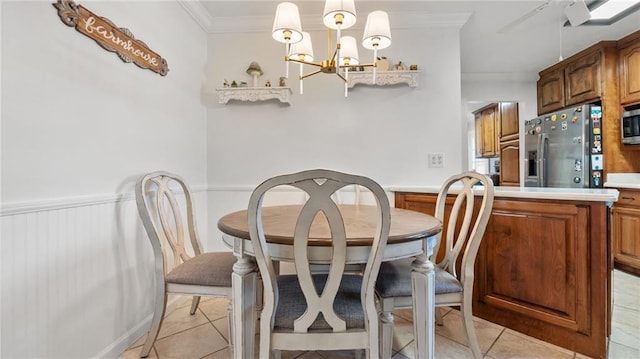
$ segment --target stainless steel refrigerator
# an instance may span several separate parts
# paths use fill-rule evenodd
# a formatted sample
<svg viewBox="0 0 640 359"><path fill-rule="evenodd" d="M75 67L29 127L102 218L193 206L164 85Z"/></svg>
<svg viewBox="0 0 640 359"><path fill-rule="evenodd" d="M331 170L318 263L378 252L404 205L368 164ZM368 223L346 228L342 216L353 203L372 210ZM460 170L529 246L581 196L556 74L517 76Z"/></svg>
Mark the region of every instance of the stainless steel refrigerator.
<svg viewBox="0 0 640 359"><path fill-rule="evenodd" d="M584 105L565 109L529 120L525 122L525 142L524 151L526 163L525 176L525 187L596 188L602 188L603 184L602 119L602 107L597 105Z"/></svg>

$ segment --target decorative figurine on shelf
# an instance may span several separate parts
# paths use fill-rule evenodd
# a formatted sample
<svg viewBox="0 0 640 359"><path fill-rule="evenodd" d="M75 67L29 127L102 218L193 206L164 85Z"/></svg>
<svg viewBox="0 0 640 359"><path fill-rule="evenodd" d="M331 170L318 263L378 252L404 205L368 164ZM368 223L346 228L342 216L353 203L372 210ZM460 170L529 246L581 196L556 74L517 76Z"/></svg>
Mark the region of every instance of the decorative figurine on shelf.
<svg viewBox="0 0 640 359"><path fill-rule="evenodd" d="M279 80L279 86L282 87L286 87L286 77L280 77Z"/></svg>
<svg viewBox="0 0 640 359"><path fill-rule="evenodd" d="M387 57L382 56L384 57L378 57L377 60L378 60L376 63L377 70L382 71L387 71L390 69L389 64L390 63Z"/></svg>
<svg viewBox="0 0 640 359"><path fill-rule="evenodd" d="M253 61L255 62L251 62L247 70L245 72L253 77L253 87L256 88L257 86L257 79L258 77L263 75L263 71L262 71L260 66L257 62Z"/></svg>
<svg viewBox="0 0 640 359"><path fill-rule="evenodd" d="M238 87L238 85L236 81L234 79L231 84L231 87Z"/></svg>
<svg viewBox="0 0 640 359"><path fill-rule="evenodd" d="M229 83L227 79L224 79L223 86L225 88L226 88L230 87Z"/></svg>
<svg viewBox="0 0 640 359"><path fill-rule="evenodd" d="M248 86L247 82L243 81L242 81L239 86L240 87L244 88L248 87Z"/></svg>
<svg viewBox="0 0 640 359"><path fill-rule="evenodd" d="M410 70L413 71L417 71L418 69L418 65L412 64L414 65L410 65Z"/></svg>
<svg viewBox="0 0 640 359"><path fill-rule="evenodd" d="M395 70L400 71L405 71L406 69L405 65L401 62L403 61L399 61L398 64L395 65Z"/></svg>
<svg viewBox="0 0 640 359"><path fill-rule="evenodd" d="M271 87L271 84L269 80L267 80L265 84L265 87Z"/></svg>

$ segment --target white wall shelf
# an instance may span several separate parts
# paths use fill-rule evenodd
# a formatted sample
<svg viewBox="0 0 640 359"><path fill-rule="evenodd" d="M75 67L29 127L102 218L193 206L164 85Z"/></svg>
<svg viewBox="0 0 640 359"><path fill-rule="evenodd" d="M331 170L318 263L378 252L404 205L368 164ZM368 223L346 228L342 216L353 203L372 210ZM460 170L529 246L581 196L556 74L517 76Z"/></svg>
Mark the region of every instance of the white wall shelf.
<svg viewBox="0 0 640 359"><path fill-rule="evenodd" d="M350 71L348 75L348 87L351 88L358 84L384 86L400 84L406 83L409 87L417 87L418 83L418 77L419 71L376 71L376 83L373 85L373 71Z"/></svg>
<svg viewBox="0 0 640 359"><path fill-rule="evenodd" d="M219 104L227 104L229 100L248 101L254 102L259 101L265 101L273 99L278 99L281 103L290 104L290 99L292 92L291 88L285 87L267 87L253 88L245 87L230 87L226 88L220 88L216 89L219 96Z"/></svg>

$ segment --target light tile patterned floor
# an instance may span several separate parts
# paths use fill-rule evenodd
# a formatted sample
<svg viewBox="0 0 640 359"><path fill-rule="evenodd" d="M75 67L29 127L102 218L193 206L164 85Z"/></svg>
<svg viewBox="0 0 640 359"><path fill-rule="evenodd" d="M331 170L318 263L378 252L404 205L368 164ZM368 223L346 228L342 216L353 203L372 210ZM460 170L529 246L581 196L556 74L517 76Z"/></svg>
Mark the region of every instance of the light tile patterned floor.
<svg viewBox="0 0 640 359"><path fill-rule="evenodd" d="M203 299L196 315L189 315L189 299L166 317L158 339L149 357L163 359L178 358L182 359L197 358L215 359L232 357L228 345L226 310L228 303L223 299ZM609 359L640 359L640 278L615 270L614 275L614 307L609 352ZM475 324L480 346L487 359L518 358L570 358L582 359L586 357L478 318ZM471 352L467 347L464 333L458 311L448 309L444 317L445 326L436 326L436 358L472 358ZM394 359L414 359L411 310L400 310L395 313L394 350ZM283 352L283 359L324 359L353 358L353 352ZM124 359L138 358L145 336L132 345L120 358Z"/></svg>

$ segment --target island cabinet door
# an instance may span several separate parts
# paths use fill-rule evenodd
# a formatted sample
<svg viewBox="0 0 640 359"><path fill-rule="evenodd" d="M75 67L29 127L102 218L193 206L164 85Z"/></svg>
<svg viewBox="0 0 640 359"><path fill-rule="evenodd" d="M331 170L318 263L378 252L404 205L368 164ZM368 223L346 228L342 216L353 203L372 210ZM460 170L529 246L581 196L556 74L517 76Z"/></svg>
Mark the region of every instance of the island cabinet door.
<svg viewBox="0 0 640 359"><path fill-rule="evenodd" d="M614 205L612 211L612 237L614 258L616 267L640 275L640 190L620 189L619 199Z"/></svg>
<svg viewBox="0 0 640 359"><path fill-rule="evenodd" d="M606 207L584 203L563 201L496 199L476 263L476 276L474 296L474 314L491 321L546 341L592 357L605 357L610 305L609 290L609 267L606 228Z"/></svg>

